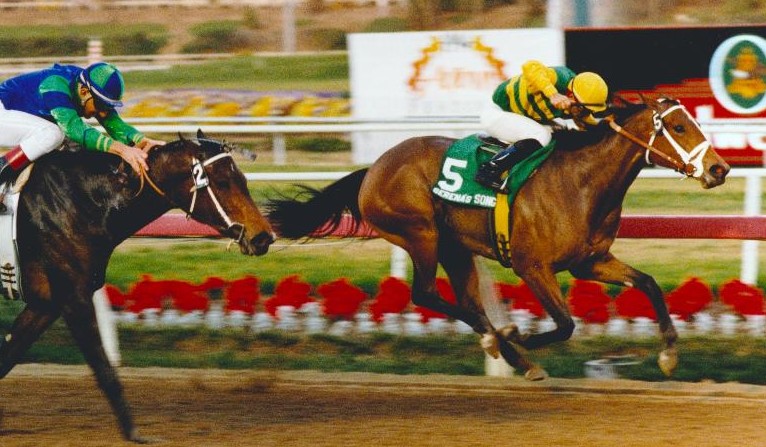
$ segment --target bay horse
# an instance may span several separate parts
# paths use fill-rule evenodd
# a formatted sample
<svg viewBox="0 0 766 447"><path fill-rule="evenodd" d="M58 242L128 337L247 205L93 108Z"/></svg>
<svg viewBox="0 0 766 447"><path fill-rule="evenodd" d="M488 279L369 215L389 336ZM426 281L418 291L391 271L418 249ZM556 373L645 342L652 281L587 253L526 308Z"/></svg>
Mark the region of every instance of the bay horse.
<svg viewBox="0 0 766 447"><path fill-rule="evenodd" d="M19 199L17 237L21 287L26 304L0 345L0 378L7 375L31 345L61 315L114 412L123 436L130 441L143 442L137 431L116 370L107 359L98 330L92 297L104 284L107 264L116 246L168 210L178 207L196 220L214 227L223 235L234 239L244 255L264 255L275 238L272 228L250 196L245 177L235 164L228 146L199 132L196 140L182 138L150 151L147 160L149 170L139 175L128 174L130 167L115 155L88 151L51 153L37 161Z"/></svg>
<svg viewBox="0 0 766 447"><path fill-rule="evenodd" d="M723 184L730 167L714 150L689 112L677 100L644 98L640 104L626 103L611 108L612 117L587 132L555 130L556 149L519 191L509 214L511 264L514 271L531 289L556 324L556 328L546 333L521 333L514 324L495 329L487 316L491 303L482 300L475 256L498 259L493 247L490 210L454 204L436 197L431 191L439 177L445 152L456 140L437 136L410 138L388 150L368 168L356 171L321 190L306 188L298 196L272 199L266 205L268 218L282 237L293 238L327 236L337 230L344 212L349 211L356 225L365 222L381 237L407 251L413 263L412 302L465 322L481 335L481 346L492 356L501 356L530 380L542 380L548 375L541 367L531 362L519 348L532 349L570 338L575 326L555 274L567 270L576 278L638 288L650 298L657 315L660 330L665 346L657 363L668 376L677 367L676 333L659 285L652 277L617 259L610 251L618 229L625 195L642 168L653 162L699 180L704 189ZM444 267L459 302L454 306L440 297L434 284L438 262Z"/></svg>

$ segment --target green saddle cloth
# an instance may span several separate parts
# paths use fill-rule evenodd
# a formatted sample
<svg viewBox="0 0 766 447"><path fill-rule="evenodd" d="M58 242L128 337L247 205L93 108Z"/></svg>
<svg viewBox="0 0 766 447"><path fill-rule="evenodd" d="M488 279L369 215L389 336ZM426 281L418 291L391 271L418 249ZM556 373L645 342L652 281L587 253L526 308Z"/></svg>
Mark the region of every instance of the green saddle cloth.
<svg viewBox="0 0 766 447"><path fill-rule="evenodd" d="M437 196L448 201L475 207L494 208L496 201L496 192L492 189L479 184L474 179L476 173L479 166L493 157L502 147L481 141L478 135L474 134L457 141L450 146L445 154L439 179L433 187L432 192ZM548 157L552 152L555 146L555 141L552 142L515 165L510 171L507 183L509 206L514 200L516 195L528 178Z"/></svg>

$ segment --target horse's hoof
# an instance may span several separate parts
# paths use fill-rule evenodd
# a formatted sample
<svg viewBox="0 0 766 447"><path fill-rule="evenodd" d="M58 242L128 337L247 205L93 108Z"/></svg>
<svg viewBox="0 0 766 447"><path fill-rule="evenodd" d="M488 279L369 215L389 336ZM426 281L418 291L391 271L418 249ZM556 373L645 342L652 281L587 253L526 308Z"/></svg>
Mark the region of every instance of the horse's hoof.
<svg viewBox="0 0 766 447"><path fill-rule="evenodd" d="M668 377L672 375L678 364L678 356L676 348L669 348L662 351L659 356L658 360L658 364L662 372Z"/></svg>
<svg viewBox="0 0 766 447"><path fill-rule="evenodd" d="M480 343L481 347L487 354L496 359L500 356L497 337L493 334L486 333L481 336Z"/></svg>
<svg viewBox="0 0 766 447"><path fill-rule="evenodd" d="M139 435L138 431L134 429L127 438L131 443L146 445L151 444L155 444L161 442L161 439L146 438Z"/></svg>
<svg viewBox="0 0 766 447"><path fill-rule="evenodd" d="M546 371L542 368L538 366L534 366L525 372L524 376L527 381L539 381L547 379L548 375Z"/></svg>
<svg viewBox="0 0 766 447"><path fill-rule="evenodd" d="M508 341L513 342L517 341L519 337L519 330L517 325L513 323L509 323L497 331L498 335L503 339Z"/></svg>

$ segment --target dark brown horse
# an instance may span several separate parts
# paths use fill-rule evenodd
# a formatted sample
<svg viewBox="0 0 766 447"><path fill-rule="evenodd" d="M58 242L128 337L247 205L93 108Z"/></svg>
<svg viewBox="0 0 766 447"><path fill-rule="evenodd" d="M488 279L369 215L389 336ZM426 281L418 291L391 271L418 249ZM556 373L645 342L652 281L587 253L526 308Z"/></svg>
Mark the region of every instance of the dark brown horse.
<svg viewBox="0 0 766 447"><path fill-rule="evenodd" d="M487 317L488 305L481 301L475 255L496 259L489 229L491 211L452 204L432 195L431 189L439 177L442 159L453 139L441 137L411 138L388 150L371 167L354 172L320 191L306 189L307 196L270 201L269 219L283 237L302 238L319 229L321 234L332 232L347 209L357 222L365 221L385 239L407 251L414 265L412 300L417 305L431 308L466 323L482 336L482 346L492 355L502 354L506 361L533 381L547 377L544 370L527 359L515 346L531 349L571 338L575 325L554 274L567 270L578 278L638 288L649 296L657 314L665 347L658 360L663 371L670 375L678 362L675 346L677 335L658 284L650 276L616 259L609 251L619 226L624 195L647 161L675 169L699 180L705 189L723 184L730 167L717 155L688 111L676 101L664 99L614 108L614 121L605 120L598 128L585 132L555 132L556 150L522 188L512 206L510 220L510 256L515 273L528 284L558 327L547 333L521 334L513 324L495 329ZM458 305L451 305L440 297L434 284L438 262L444 267L458 298Z"/></svg>
<svg viewBox="0 0 766 447"><path fill-rule="evenodd" d="M235 239L244 255L263 255L274 239L270 223L264 219L249 194L244 176L236 166L226 146L199 133L196 140L181 139L150 151L147 162L150 169L143 177L125 173L126 166L115 155L90 152L57 152L38 160L20 197L17 235L22 292L27 304L0 345L0 379L8 374L31 345L59 316L63 317L114 412L123 435L128 440L141 442L115 369L108 360L99 335L92 298L95 291L104 285L107 263L115 247L150 222L172 208L180 208L196 220L218 229L221 234Z"/></svg>

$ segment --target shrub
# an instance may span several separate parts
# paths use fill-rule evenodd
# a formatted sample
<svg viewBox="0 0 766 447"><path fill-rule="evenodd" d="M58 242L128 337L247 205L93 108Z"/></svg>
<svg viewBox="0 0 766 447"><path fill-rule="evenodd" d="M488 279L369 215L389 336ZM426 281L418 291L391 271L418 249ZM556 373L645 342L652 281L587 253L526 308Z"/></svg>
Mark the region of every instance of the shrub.
<svg viewBox="0 0 766 447"><path fill-rule="evenodd" d="M86 55L88 37L64 36L60 36L56 38L44 36L27 36L22 38L8 37L0 37L0 52L5 57L36 57L70 55Z"/></svg>
<svg viewBox="0 0 766 447"><path fill-rule="evenodd" d="M408 24L406 20L398 17L385 17L381 18L377 18L370 22L365 28L363 32L375 33L380 32L399 32L408 30Z"/></svg>
<svg viewBox="0 0 766 447"><path fill-rule="evenodd" d="M242 50L252 47L254 40L251 33L241 28L241 23L236 21L216 21L212 22L206 22L193 27L189 30L194 36L192 41L184 46L182 51L186 53L215 52L230 52Z"/></svg>
<svg viewBox="0 0 766 447"><path fill-rule="evenodd" d="M136 31L127 35L113 36L109 36L103 40L105 54L118 55L135 55L158 54L163 46L167 44L168 38L167 33L159 33L151 34L144 31Z"/></svg>
<svg viewBox="0 0 766 447"><path fill-rule="evenodd" d="M326 137L298 137L291 141L291 149L310 152L338 152L349 151L351 150L351 146L350 142L338 138Z"/></svg>
<svg viewBox="0 0 766 447"><path fill-rule="evenodd" d="M124 54L157 54L168 41L167 30L163 27L155 27L144 25L132 25L118 26L102 23L98 24L63 26L43 25L18 28L4 26L0 27L0 53L5 57L38 57L61 56L81 56L86 54L88 41L93 38L100 38L104 45L104 53L109 55Z"/></svg>
<svg viewBox="0 0 766 447"><path fill-rule="evenodd" d="M245 27L252 30L256 30L261 28L262 26L261 20L258 16L256 8L251 6L245 6L244 10L242 22Z"/></svg>
<svg viewBox="0 0 766 447"><path fill-rule="evenodd" d="M344 30L333 28L319 28L311 31L312 38L317 46L326 50L346 50L346 34Z"/></svg>

